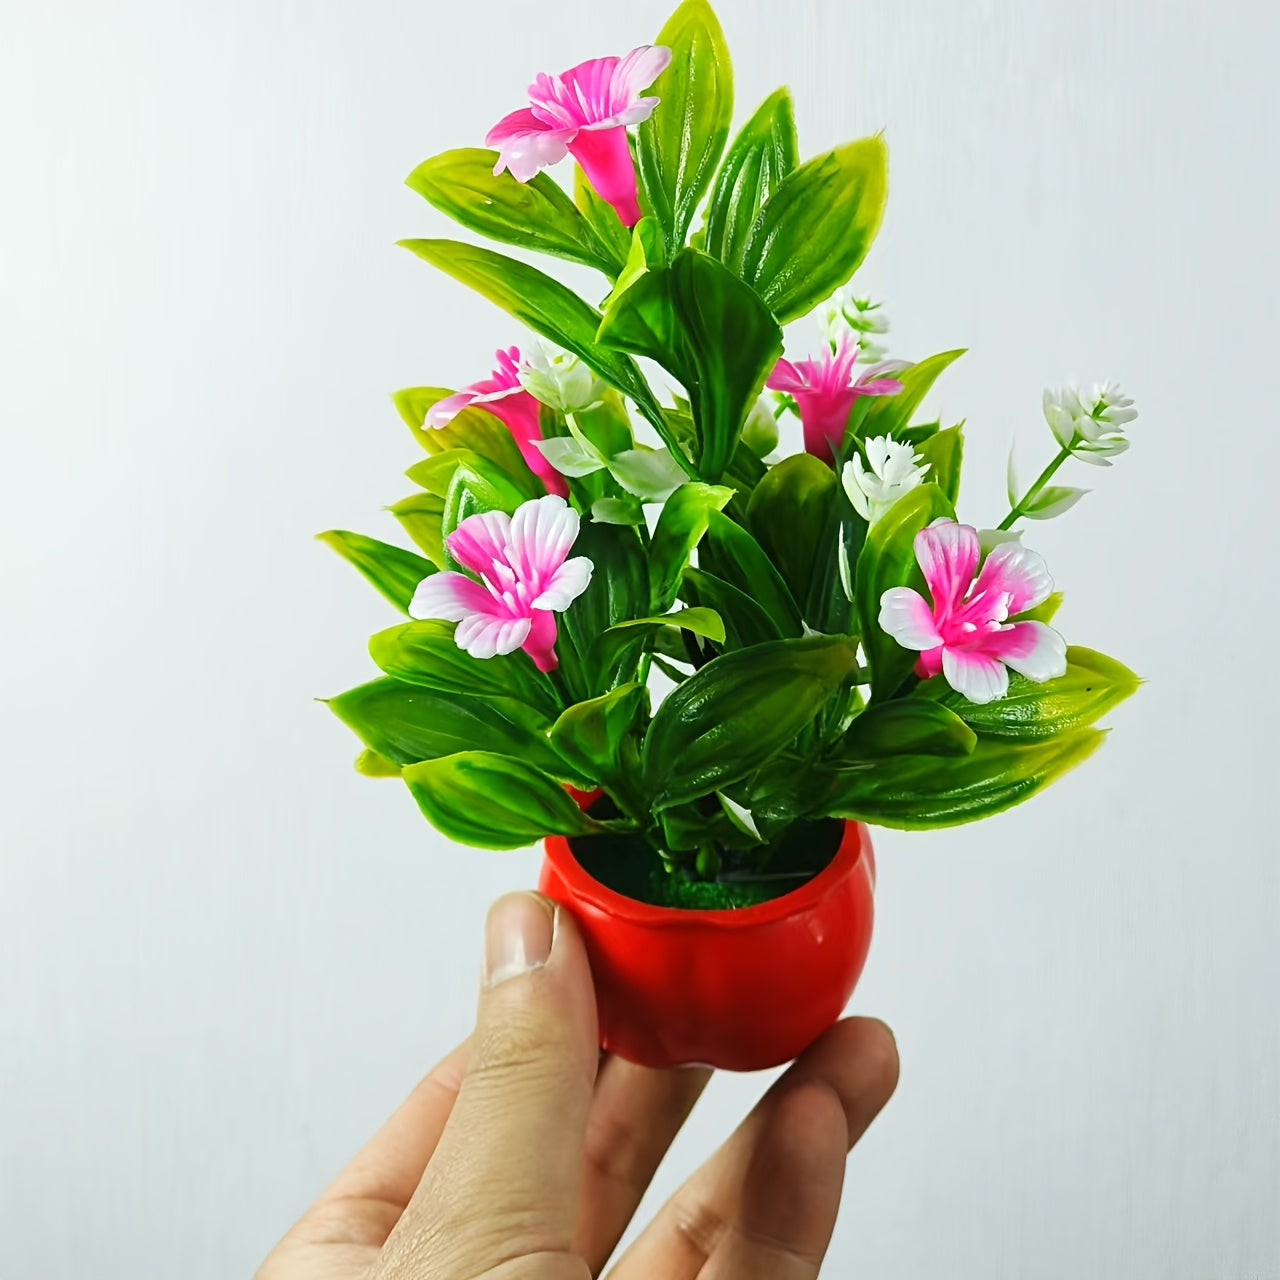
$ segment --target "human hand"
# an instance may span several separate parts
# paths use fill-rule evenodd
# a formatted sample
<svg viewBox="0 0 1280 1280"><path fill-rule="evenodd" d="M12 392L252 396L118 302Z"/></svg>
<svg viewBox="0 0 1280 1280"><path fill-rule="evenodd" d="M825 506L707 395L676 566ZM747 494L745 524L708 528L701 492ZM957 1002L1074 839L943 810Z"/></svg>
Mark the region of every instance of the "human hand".
<svg viewBox="0 0 1280 1280"><path fill-rule="evenodd" d="M474 1034L435 1068L274 1249L256 1280L589 1280L603 1270L659 1164L710 1076L706 1069L651 1070L599 1053L594 997L586 954L570 915L535 893L500 898L486 921L485 976ZM836 1220L846 1154L892 1095L899 1073L896 1046L886 1026L871 1019L848 1019L831 1028L778 1079L724 1145L687 1181L614 1265L609 1280L804 1280L817 1275Z"/></svg>

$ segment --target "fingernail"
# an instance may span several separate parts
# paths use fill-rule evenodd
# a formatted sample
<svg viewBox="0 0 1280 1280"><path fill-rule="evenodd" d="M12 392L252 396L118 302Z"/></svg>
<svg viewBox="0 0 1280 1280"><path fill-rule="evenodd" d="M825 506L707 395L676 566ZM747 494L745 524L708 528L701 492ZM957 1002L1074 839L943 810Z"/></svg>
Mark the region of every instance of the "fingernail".
<svg viewBox="0 0 1280 1280"><path fill-rule="evenodd" d="M529 893L514 893L499 899L490 910L485 928L484 986L490 987L543 966L549 958L553 942L555 907L539 896Z"/></svg>

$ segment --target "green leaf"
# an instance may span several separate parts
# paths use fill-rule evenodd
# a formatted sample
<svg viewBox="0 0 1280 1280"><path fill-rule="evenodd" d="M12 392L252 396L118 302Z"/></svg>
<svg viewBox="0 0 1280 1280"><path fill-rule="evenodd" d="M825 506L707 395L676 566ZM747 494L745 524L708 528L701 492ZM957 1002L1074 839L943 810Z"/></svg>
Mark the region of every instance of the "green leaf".
<svg viewBox="0 0 1280 1280"><path fill-rule="evenodd" d="M902 829L926 829L954 825L987 817L1025 800L1090 755L1105 735L1095 729L1085 729L1028 744L980 738L972 754L940 765L936 757L907 755L886 758L840 776L823 802L823 811L831 816Z"/></svg>
<svg viewBox="0 0 1280 1280"><path fill-rule="evenodd" d="M839 763L909 754L935 756L965 756L971 754L977 743L976 735L960 716L939 703L913 699L899 699L868 708L857 717L842 738L834 757Z"/></svg>
<svg viewBox="0 0 1280 1280"><path fill-rule="evenodd" d="M644 547L635 526L584 522L572 550L574 556L587 556L595 566L589 586L560 617L558 651L579 699L607 691L619 671L598 666L593 655L597 639L617 623L648 612L647 564ZM644 638L637 634L634 650L637 660Z"/></svg>
<svg viewBox="0 0 1280 1280"><path fill-rule="evenodd" d="M416 493L388 508L411 539L438 569L446 568L442 523L444 512L444 498L428 493Z"/></svg>
<svg viewBox="0 0 1280 1280"><path fill-rule="evenodd" d="M1064 601L1064 593L1058 591L1052 593L1046 600L1039 605L1025 611L1010 621L1031 620L1050 624Z"/></svg>
<svg viewBox="0 0 1280 1280"><path fill-rule="evenodd" d="M518 488L537 496L545 492L545 488L528 467L507 425L480 405L471 405L464 408L442 427L424 429L424 447L431 456L409 468L407 474L421 484L420 476L433 474L432 465L442 454L456 454L461 451L480 456L506 475Z"/></svg>
<svg viewBox="0 0 1280 1280"><path fill-rule="evenodd" d="M728 137L733 111L732 63L720 24L707 0L684 0L653 43L670 48L673 60L648 91L659 98L659 106L636 129L638 171L648 205L663 228L672 251L683 245L699 200L709 186Z"/></svg>
<svg viewBox="0 0 1280 1280"><path fill-rule="evenodd" d="M404 683L477 698L510 698L538 710L549 723L561 712L561 702L548 676L537 670L528 655L521 651L479 660L458 647L454 639L455 623L439 620L413 621L374 634L369 641L369 655L385 673Z"/></svg>
<svg viewBox="0 0 1280 1280"><path fill-rule="evenodd" d="M357 533L343 530L331 530L317 535L318 540L324 542L350 563L391 603L406 613L418 585L437 570L434 564L410 551Z"/></svg>
<svg viewBox="0 0 1280 1280"><path fill-rule="evenodd" d="M832 468L808 453L789 456L769 469L753 491L747 510L747 526L784 579L795 601L807 601L816 571L826 563L825 557L834 561L834 550L824 551L824 539L834 505L843 500Z"/></svg>
<svg viewBox="0 0 1280 1280"><path fill-rule="evenodd" d="M498 153L487 149L463 148L444 152L418 165L405 182L435 207L465 227L497 241L550 254L599 269L612 277L619 265L568 196L547 173L538 173L529 182L519 182L507 171L494 175Z"/></svg>
<svg viewBox="0 0 1280 1280"><path fill-rule="evenodd" d="M357 687L328 701L329 708L370 748L400 767L470 749L512 751L541 767L566 773L565 766L552 751L545 737L527 728L482 697L451 693L406 684L391 678L382 678Z"/></svg>
<svg viewBox="0 0 1280 1280"><path fill-rule="evenodd" d="M848 281L864 258L881 222L887 189L887 157L883 141L877 136L848 143L807 161L783 179L752 224L744 242L741 257L741 276L757 291L781 324L802 316Z"/></svg>
<svg viewBox="0 0 1280 1280"><path fill-rule="evenodd" d="M615 208L596 193L587 181L581 167L575 164L573 174L573 201L585 220L589 223L612 265L609 275L616 277L626 265L632 240L631 232L623 224Z"/></svg>
<svg viewBox="0 0 1280 1280"><path fill-rule="evenodd" d="M453 240L402 240L402 246L478 292L541 335L581 358L594 372L631 399L673 452L682 458L655 397L632 359L595 341L602 319L601 314L557 281L530 266L485 249ZM692 475L692 465L685 459L683 464Z"/></svg>
<svg viewBox="0 0 1280 1280"><path fill-rule="evenodd" d="M644 684L630 683L621 686L600 697L578 703L564 711L552 728L550 735L553 747L582 776L606 787L616 795L621 781L624 794L631 789L626 784L637 776L639 759L636 739L640 723L648 719L649 693ZM642 801L628 794L627 799L636 801L636 808L642 807Z"/></svg>
<svg viewBox="0 0 1280 1280"><path fill-rule="evenodd" d="M672 626L721 643L725 637L724 623L715 610L707 608L687 608L671 613L624 621L616 624L610 631L616 632L635 627L659 627Z"/></svg>
<svg viewBox="0 0 1280 1280"><path fill-rule="evenodd" d="M1141 681L1130 669L1113 659L1086 648L1071 646L1067 649L1067 673L1061 677L1038 684L1012 671L1006 697L978 706L952 690L940 676L921 685L916 692L953 711L984 738L1003 738L1030 741L1043 740L1092 725L1108 711L1135 692Z"/></svg>
<svg viewBox="0 0 1280 1280"><path fill-rule="evenodd" d="M937 484L925 483L907 493L869 529L857 566L855 594L862 638L872 673L872 696L876 701L892 695L909 675L918 654L905 648L880 628L878 619L882 594L890 588L908 586L929 598L928 589L916 559L913 543L916 534L936 519L944 516L954 519L955 511Z"/></svg>
<svg viewBox="0 0 1280 1280"><path fill-rule="evenodd" d="M1068 486L1054 486L1050 485L1041 490L1032 503L1023 509L1022 514L1028 518L1038 520L1050 519L1062 514L1071 508L1090 491L1085 489Z"/></svg>
<svg viewBox="0 0 1280 1280"><path fill-rule="evenodd" d="M484 490L503 502L518 505L525 500L542 496L546 491L545 487L520 459L520 471L513 473L489 458L469 448L455 448L436 453L412 465L405 474L430 493L442 499L447 497L457 470L463 466L482 481Z"/></svg>
<svg viewBox="0 0 1280 1280"><path fill-rule="evenodd" d="M691 603L714 610L722 619L725 630L724 646L729 651L784 638L778 624L751 595L717 576L699 569L687 568L682 573L680 595Z"/></svg>
<svg viewBox="0 0 1280 1280"><path fill-rule="evenodd" d="M581 836L596 833L600 826L586 816L563 788L549 776L523 760L493 752L467 751L407 767L402 774L425 817L443 834L462 843L478 847L502 849L525 847L548 835Z"/></svg>
<svg viewBox="0 0 1280 1280"><path fill-rule="evenodd" d="M512 515L528 498L503 473L490 464L470 465L464 461L454 468L444 500L445 506L442 528L447 556L448 552L447 538L467 517L490 511L501 511ZM475 463L480 464L484 461L476 458Z"/></svg>
<svg viewBox="0 0 1280 1280"><path fill-rule="evenodd" d="M782 349L782 332L755 292L713 258L688 248L677 254L668 268L649 269L609 302L598 336L602 343L657 360L685 386L689 393L697 447L698 475L707 482L717 482L734 456L743 425Z"/></svg>
<svg viewBox="0 0 1280 1280"><path fill-rule="evenodd" d="M866 412L859 435L865 439L887 435L897 439L912 439L908 431L911 418L938 377L948 366L965 353L964 349L955 349L929 357L894 375L903 388L895 395L875 397ZM928 434L932 435L936 429L935 424L928 424Z"/></svg>
<svg viewBox="0 0 1280 1280"><path fill-rule="evenodd" d="M424 428L426 415L435 404L453 394L449 389L435 387L410 387L392 393L392 399L398 412L420 446L429 452L433 451L435 428Z"/></svg>
<svg viewBox="0 0 1280 1280"><path fill-rule="evenodd" d="M400 767L371 749L367 748L356 757L355 768L357 772L363 776L375 778L401 777Z"/></svg>
<svg viewBox="0 0 1280 1280"><path fill-rule="evenodd" d="M729 653L711 661L667 696L655 715L645 739L643 761L645 780L659 808L687 801L738 781L762 766L811 722L831 695L856 669L856 644L847 638L826 636L777 641Z"/></svg>
<svg viewBox="0 0 1280 1280"><path fill-rule="evenodd" d="M678 488L664 504L654 531L648 554L650 597L648 613L661 613L668 610L677 597L681 572L687 564L691 553L706 532L710 511L720 511L733 495L732 489L690 481Z"/></svg>
<svg viewBox="0 0 1280 1280"><path fill-rule="evenodd" d="M743 271L742 256L752 224L764 204L786 176L796 168L798 161L796 131L790 92L784 86L764 101L740 132L725 157L709 199L706 217L705 250L740 276Z"/></svg>
<svg viewBox="0 0 1280 1280"><path fill-rule="evenodd" d="M915 447L917 453L929 466L928 479L939 486L954 507L958 499L963 455L963 430L961 425L934 433Z"/></svg>
<svg viewBox="0 0 1280 1280"><path fill-rule="evenodd" d="M725 581L751 597L766 612L776 625L779 637L803 635L803 625L799 608L781 575L755 538L739 525L718 511L709 515L706 537L699 551L699 567Z"/></svg>

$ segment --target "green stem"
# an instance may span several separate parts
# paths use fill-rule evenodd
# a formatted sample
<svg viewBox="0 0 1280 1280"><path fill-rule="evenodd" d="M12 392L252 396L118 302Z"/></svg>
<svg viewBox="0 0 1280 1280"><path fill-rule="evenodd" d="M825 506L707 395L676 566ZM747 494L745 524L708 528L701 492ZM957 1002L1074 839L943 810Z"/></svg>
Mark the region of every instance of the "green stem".
<svg viewBox="0 0 1280 1280"><path fill-rule="evenodd" d="M1058 454L1043 471L1027 492L1012 509L1002 522L997 526L998 530L1005 531L1011 528L1014 523L1025 514L1027 508L1039 495L1061 466L1072 454L1072 447L1068 445L1062 447Z"/></svg>

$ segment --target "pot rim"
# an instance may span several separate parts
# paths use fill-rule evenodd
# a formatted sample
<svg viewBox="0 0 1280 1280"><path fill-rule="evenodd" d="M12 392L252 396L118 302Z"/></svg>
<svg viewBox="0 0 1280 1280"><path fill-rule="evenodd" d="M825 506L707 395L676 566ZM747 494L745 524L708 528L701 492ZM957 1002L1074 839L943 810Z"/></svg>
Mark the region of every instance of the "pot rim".
<svg viewBox="0 0 1280 1280"><path fill-rule="evenodd" d="M573 854L567 837L556 835L546 837L543 842L545 856L577 900L630 923L662 927L698 925L714 929L731 930L776 922L793 916L817 905L839 881L852 872L870 849L869 831L862 822L842 820L844 828L839 844L830 861L816 875L793 890L759 904L738 908L682 908L644 902L613 890L590 875Z"/></svg>

